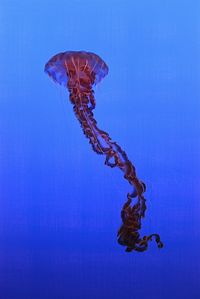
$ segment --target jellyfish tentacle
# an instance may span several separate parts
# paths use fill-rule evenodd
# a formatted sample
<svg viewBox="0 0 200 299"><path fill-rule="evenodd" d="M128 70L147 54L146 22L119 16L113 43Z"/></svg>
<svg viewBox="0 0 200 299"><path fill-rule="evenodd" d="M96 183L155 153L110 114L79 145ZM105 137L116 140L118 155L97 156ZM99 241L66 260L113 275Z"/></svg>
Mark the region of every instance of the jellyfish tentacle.
<svg viewBox="0 0 200 299"><path fill-rule="evenodd" d="M92 110L95 108L96 104L96 103L93 93L93 89L92 91L89 95L89 99L90 105L89 109Z"/></svg>

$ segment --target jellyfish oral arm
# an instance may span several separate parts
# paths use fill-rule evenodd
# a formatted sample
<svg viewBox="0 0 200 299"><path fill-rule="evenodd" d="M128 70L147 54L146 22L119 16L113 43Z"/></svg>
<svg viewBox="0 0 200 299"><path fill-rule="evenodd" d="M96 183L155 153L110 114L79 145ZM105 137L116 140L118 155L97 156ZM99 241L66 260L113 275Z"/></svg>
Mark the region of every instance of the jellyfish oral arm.
<svg viewBox="0 0 200 299"><path fill-rule="evenodd" d="M143 194L145 190L145 185L137 177L135 168L128 158L126 154L116 142L112 141L108 133L99 129L97 126L97 122L94 117L92 110L89 106L90 102L90 98L94 98L92 89L90 94L80 93L80 91L70 89L70 99L73 105L73 109L77 118L79 121L85 135L88 139L94 151L98 154L105 155L105 164L111 167L117 167L123 171L124 177L133 187L132 193L127 193L127 200L123 207L121 214L122 224L118 232L118 240L119 244L126 246L126 251L130 252L133 250L141 252L146 250L148 246L148 243L154 236L159 248L161 248L162 244L160 240L159 235L155 234L141 238L140 237L139 231L141 227L141 219L145 216L146 206ZM132 199L137 196L136 204L132 205Z"/></svg>
<svg viewBox="0 0 200 299"><path fill-rule="evenodd" d="M93 113L88 105L89 104L89 100L85 94L81 96L79 92L75 97L75 92L72 91L70 94L70 98L73 105L73 109L77 118L79 121L85 135L89 139L93 149L97 154L106 155L105 164L111 167L117 167L121 169L124 173L124 177L128 180L130 184L134 186L137 191L137 196L141 195L144 191L144 187L143 183L139 181L136 175L135 168L132 164L128 158L126 154L116 142L112 141L108 133L99 129L97 126L97 122L94 118Z"/></svg>

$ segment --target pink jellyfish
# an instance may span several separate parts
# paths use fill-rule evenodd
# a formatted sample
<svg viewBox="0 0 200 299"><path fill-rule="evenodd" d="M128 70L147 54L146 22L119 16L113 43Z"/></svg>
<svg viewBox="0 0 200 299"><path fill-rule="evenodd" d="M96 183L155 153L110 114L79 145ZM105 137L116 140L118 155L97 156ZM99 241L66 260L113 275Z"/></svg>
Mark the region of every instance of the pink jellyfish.
<svg viewBox="0 0 200 299"><path fill-rule="evenodd" d="M113 168L118 167L124 173L124 177L133 188L132 192L127 194L127 199L121 210L121 215L122 223L117 235L119 244L125 246L127 252L136 251L145 251L148 247L148 242L154 238L159 248L164 247L158 234L152 234L148 236L140 237L141 219L145 216L146 206L146 200L143 193L146 191L146 186L137 176L135 167L128 158L126 153L116 142L112 140L108 133L99 129L93 114L93 110L95 106L94 92L92 88L95 84L99 83L108 73L108 67L104 61L97 55L93 53L82 51L67 51L54 56L45 64L45 72L56 82L68 88L70 100L73 105L73 109L76 116L79 121L85 135L88 138L93 150L98 154L105 156L105 164Z"/></svg>

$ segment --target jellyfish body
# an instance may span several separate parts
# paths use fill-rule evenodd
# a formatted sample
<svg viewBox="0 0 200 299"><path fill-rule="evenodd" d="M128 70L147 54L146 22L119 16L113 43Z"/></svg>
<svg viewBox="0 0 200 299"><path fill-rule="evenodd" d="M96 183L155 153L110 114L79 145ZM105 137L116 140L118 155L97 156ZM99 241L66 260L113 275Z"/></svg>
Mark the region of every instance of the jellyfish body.
<svg viewBox="0 0 200 299"><path fill-rule="evenodd" d="M123 171L125 178L133 188L132 192L127 194L127 199L122 209L121 214L122 224L118 232L118 243L126 247L126 251L145 251L148 247L148 242L154 237L160 249L163 245L158 234L152 234L149 236L140 237L139 231L141 228L141 219L145 216L146 206L146 201L144 194L146 187L144 183L137 177L135 167L128 158L127 155L117 143L111 139L108 133L99 129L92 110L95 108L95 102L93 86L101 81L108 74L108 67L104 61L97 55L93 53L82 51L67 51L54 56L45 64L45 72L57 83L66 86L69 92L70 100L73 105L73 109L76 116L79 121L85 135L88 138L93 150L98 154L105 156L105 164L112 168L117 167Z"/></svg>

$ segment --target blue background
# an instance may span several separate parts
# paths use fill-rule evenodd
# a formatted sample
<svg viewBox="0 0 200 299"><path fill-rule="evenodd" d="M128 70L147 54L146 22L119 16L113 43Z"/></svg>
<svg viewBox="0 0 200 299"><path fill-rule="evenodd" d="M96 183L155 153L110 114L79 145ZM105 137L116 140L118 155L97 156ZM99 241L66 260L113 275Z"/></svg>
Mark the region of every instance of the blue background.
<svg viewBox="0 0 200 299"><path fill-rule="evenodd" d="M199 178L200 172L200 144L198 136L200 127L199 98L200 61L199 48L200 42L199 1L190 0L142 0L138 1L90 0L42 0L28 1L1 0L0 57L0 144L0 299L46 299L113 298L169 299L200 298L200 261L199 257L200 243L200 200ZM94 52L102 57L109 66L109 74L95 89L97 105L95 115L100 128L109 132L110 136L120 144L136 167L138 175L147 185L147 210L142 229L143 234L159 232L165 245L161 251L153 241L148 251L141 253L127 253L116 243L116 233L120 223L120 210L130 188L120 171L104 166L104 158L95 154L84 136L70 104L67 90L53 83L43 71L44 65L53 55L66 50L84 50Z"/></svg>

